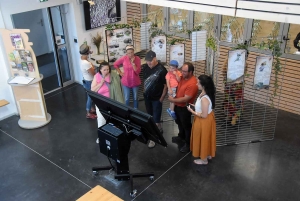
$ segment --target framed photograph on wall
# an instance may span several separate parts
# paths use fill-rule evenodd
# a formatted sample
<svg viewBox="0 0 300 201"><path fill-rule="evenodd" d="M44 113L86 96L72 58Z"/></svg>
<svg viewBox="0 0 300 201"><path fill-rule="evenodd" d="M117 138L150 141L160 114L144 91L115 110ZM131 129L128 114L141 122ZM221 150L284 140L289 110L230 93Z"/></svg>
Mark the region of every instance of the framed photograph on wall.
<svg viewBox="0 0 300 201"><path fill-rule="evenodd" d="M170 48L170 61L172 60L176 60L179 64L178 68L181 68L184 62L185 56L185 45L183 44L177 44L175 45L171 45Z"/></svg>
<svg viewBox="0 0 300 201"><path fill-rule="evenodd" d="M126 54L126 46L129 45L133 45L133 29L131 28L123 28L125 29L106 30L105 32L106 38L106 42L108 59L109 63L113 63L114 62L118 59Z"/></svg>
<svg viewBox="0 0 300 201"><path fill-rule="evenodd" d="M228 56L228 61L227 78L227 82L234 82L239 79L243 78L245 69L246 59L246 50L242 49L241 50L237 50L229 51Z"/></svg>
<svg viewBox="0 0 300 201"><path fill-rule="evenodd" d="M254 79L254 89L267 89L269 88L271 75L272 70L273 56L269 55L271 56L260 56L256 58L255 72Z"/></svg>
<svg viewBox="0 0 300 201"><path fill-rule="evenodd" d="M151 50L155 52L157 60L160 60L160 62L167 62L166 54L167 54L166 44L167 40L166 41L166 36L157 36L151 39Z"/></svg>

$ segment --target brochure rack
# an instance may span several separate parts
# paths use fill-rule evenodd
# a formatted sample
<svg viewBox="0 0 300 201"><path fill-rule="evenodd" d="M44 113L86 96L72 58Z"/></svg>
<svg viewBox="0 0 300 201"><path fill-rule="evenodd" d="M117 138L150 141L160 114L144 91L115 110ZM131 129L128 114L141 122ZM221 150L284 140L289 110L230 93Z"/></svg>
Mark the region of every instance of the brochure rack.
<svg viewBox="0 0 300 201"><path fill-rule="evenodd" d="M15 99L19 113L21 119L17 122L21 128L28 129L33 129L41 127L47 124L51 121L51 115L47 111L42 88L41 80L43 79L43 75L40 75L39 72L35 55L32 48L32 42L30 42L27 33L31 31L27 29L16 29L10 30L4 29L0 29L2 39L7 57L7 63L9 67L11 74L11 78L6 82L12 87ZM15 76L21 76L34 78L31 82L27 84L9 83Z"/></svg>

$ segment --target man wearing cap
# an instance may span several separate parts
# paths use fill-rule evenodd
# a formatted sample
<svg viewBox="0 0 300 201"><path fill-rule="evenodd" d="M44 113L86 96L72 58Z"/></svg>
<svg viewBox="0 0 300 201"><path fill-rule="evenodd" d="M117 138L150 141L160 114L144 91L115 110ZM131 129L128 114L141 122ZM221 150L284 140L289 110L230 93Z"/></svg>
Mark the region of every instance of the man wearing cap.
<svg viewBox="0 0 300 201"><path fill-rule="evenodd" d="M190 104L188 103L193 104L196 98L198 91L197 82L197 78L193 75L194 69L193 63L185 62L182 67L182 78L178 84L176 95L176 97L169 96L168 99L175 104L174 110L177 117L175 121L177 123L179 132L178 136L172 137L172 142L178 143L181 142L185 142L184 146L180 148L180 152L185 153L190 151L190 140L192 124L191 121L191 114L186 107Z"/></svg>
<svg viewBox="0 0 300 201"><path fill-rule="evenodd" d="M163 130L161 124L162 103L167 92L167 87L165 77L167 73L167 71L163 65L159 62L158 61L156 57L156 53L150 50L146 54L145 59L147 64L143 64L143 78L145 82L144 89L144 97L147 113L153 116L154 121L162 134ZM149 148L153 148L156 144L154 142L150 140L148 146Z"/></svg>
<svg viewBox="0 0 300 201"><path fill-rule="evenodd" d="M88 55L91 53L90 48L88 45L84 44L83 43L80 47L81 60L80 61L80 68L82 72L83 78L83 87L88 90L91 90L91 84L95 74L95 69L93 65L86 59L88 59ZM87 115L86 113L86 118L91 119L95 119L98 117L94 114L96 109L92 108L92 104L93 104L91 99L88 95L87 98L86 107Z"/></svg>

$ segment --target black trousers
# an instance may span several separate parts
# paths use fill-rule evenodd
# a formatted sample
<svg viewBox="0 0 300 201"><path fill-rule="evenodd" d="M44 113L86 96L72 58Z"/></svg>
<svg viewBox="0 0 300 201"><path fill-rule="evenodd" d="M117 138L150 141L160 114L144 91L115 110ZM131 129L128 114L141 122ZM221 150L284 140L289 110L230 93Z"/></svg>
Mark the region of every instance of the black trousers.
<svg viewBox="0 0 300 201"><path fill-rule="evenodd" d="M177 106L175 105L174 111L175 111L177 119L174 121L176 122L178 126L179 132L178 136L184 140L185 140L186 144L190 145L191 127L192 129L191 117L191 113L188 111L186 106L182 107Z"/></svg>

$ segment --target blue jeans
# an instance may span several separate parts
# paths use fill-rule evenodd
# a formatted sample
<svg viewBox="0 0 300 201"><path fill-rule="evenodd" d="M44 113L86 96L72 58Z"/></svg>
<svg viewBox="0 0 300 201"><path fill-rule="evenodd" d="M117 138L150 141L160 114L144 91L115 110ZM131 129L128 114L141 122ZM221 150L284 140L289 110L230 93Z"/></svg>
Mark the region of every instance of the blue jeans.
<svg viewBox="0 0 300 201"><path fill-rule="evenodd" d="M87 95L86 110L89 114L90 111L93 103L90 97ZM92 81L83 80L83 87L88 90L91 90L91 85Z"/></svg>
<svg viewBox="0 0 300 201"><path fill-rule="evenodd" d="M137 109L138 109L138 91L139 87L138 86L130 88L126 86L122 85L123 91L124 96L126 105L129 106L130 92L132 88L133 94L134 108Z"/></svg>
<svg viewBox="0 0 300 201"><path fill-rule="evenodd" d="M159 101L161 100L150 100L145 97L147 96L144 96L144 99L147 113L151 115L152 117L153 115L153 119L155 123L161 123L162 104L163 103Z"/></svg>

